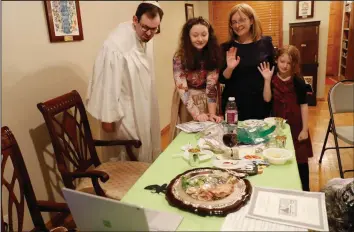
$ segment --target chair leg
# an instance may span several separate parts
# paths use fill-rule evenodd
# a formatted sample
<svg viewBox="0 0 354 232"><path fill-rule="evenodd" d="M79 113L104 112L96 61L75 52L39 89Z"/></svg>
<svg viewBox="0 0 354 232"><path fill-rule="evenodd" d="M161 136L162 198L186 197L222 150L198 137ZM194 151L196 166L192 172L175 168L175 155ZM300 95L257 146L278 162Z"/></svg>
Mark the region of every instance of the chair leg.
<svg viewBox="0 0 354 232"><path fill-rule="evenodd" d="M321 153L319 162L320 164L322 163L322 159L325 151L326 150L326 146L328 138L331 128L332 119L330 119L329 122L326 134L325 139Z"/></svg>
<svg viewBox="0 0 354 232"><path fill-rule="evenodd" d="M335 132L335 130L333 134L335 143L337 157L338 161L338 165L341 179L342 178L344 178L344 175L342 167L340 154L338 141L337 136Z"/></svg>

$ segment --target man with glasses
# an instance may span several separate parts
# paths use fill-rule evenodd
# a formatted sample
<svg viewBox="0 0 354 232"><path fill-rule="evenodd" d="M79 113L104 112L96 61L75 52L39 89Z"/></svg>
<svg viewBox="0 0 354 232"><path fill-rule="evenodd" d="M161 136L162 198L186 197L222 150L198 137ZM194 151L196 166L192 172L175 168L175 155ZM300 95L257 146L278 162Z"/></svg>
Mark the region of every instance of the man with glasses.
<svg viewBox="0 0 354 232"><path fill-rule="evenodd" d="M153 62L153 45L151 40L157 32L164 13L157 1L143 1L138 7L132 21L122 23L112 32L104 43L96 59L92 77L89 83L87 97L87 110L92 116L100 121L102 128L100 135L104 139L136 139L141 141L142 145L139 150L137 157L139 161L147 162L151 162L160 154L160 136L159 113L155 86L155 82ZM102 151L102 160L106 161L110 158L119 154L116 148L111 147ZM127 157L121 157L123 160Z"/></svg>

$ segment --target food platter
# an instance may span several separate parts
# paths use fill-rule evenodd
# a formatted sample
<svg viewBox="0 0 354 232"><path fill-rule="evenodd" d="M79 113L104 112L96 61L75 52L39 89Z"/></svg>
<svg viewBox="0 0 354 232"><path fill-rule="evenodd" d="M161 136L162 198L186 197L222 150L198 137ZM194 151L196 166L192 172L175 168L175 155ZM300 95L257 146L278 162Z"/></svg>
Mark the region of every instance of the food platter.
<svg viewBox="0 0 354 232"><path fill-rule="evenodd" d="M187 171L175 177L167 187L166 198L170 205L177 207L183 210L189 211L202 216L225 216L229 213L237 211L240 208L249 200L252 190L250 182L246 179L240 179L238 173L234 171L216 168L195 168Z"/></svg>

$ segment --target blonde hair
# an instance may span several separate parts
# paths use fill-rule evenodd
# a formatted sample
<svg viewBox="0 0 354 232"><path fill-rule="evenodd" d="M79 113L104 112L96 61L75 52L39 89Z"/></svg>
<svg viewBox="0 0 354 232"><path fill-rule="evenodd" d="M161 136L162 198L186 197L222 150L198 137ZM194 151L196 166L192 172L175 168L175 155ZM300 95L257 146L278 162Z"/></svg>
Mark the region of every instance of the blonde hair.
<svg viewBox="0 0 354 232"><path fill-rule="evenodd" d="M253 8L247 4L246 3L242 3L234 6L231 10L229 14L229 41L231 41L236 40L238 36L235 34L233 30L231 24L232 26L231 20L234 14L240 11L241 12L247 16L250 20L253 20L253 24L251 25L252 39L254 42L260 39L263 33L262 29L261 24Z"/></svg>
<svg viewBox="0 0 354 232"><path fill-rule="evenodd" d="M285 54L287 54L289 57L291 61L291 75L299 75L300 73L300 53L298 49L295 46L291 45L286 45L282 48L278 49L276 56L276 60L278 60L279 57Z"/></svg>

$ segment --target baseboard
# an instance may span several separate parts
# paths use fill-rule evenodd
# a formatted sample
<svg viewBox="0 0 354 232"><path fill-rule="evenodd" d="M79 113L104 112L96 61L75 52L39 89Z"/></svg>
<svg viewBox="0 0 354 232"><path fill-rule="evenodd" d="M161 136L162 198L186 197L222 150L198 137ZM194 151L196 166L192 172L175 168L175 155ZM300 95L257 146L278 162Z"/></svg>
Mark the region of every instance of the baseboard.
<svg viewBox="0 0 354 232"><path fill-rule="evenodd" d="M168 125L164 127L161 131L161 136L162 136L169 132L170 128L170 124L168 124Z"/></svg>
<svg viewBox="0 0 354 232"><path fill-rule="evenodd" d="M323 98L317 98L317 101L325 101L325 98L321 97Z"/></svg>

